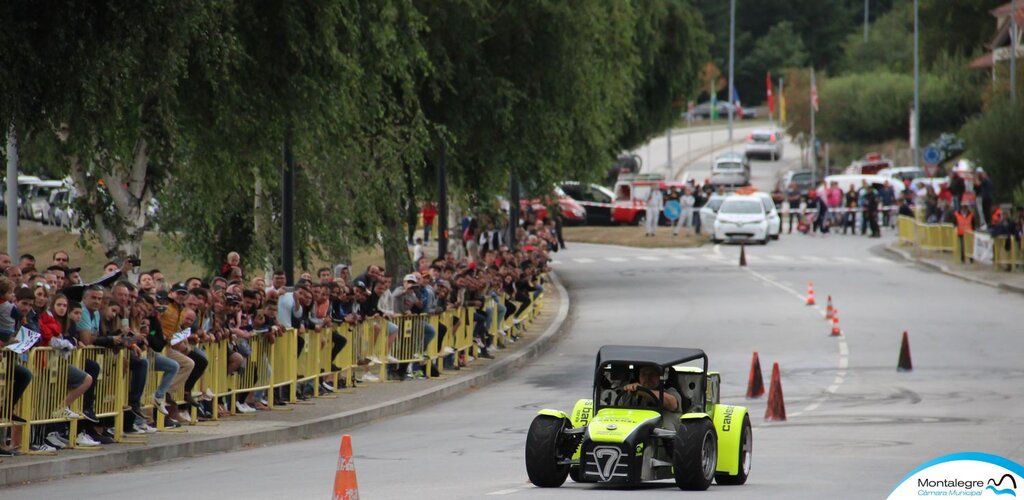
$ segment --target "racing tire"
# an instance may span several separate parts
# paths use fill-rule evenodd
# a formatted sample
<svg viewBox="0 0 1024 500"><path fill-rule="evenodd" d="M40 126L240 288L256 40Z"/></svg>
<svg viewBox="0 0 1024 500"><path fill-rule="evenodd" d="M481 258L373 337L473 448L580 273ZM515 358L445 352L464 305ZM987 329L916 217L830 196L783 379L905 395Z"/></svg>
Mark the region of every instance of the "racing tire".
<svg viewBox="0 0 1024 500"><path fill-rule="evenodd" d="M703 418L696 420L682 421L674 439L673 454L673 460L674 478L677 485L681 490L700 491L707 490L714 478L717 465L717 434L712 423L709 419Z"/></svg>
<svg viewBox="0 0 1024 500"><path fill-rule="evenodd" d="M741 485L745 483L750 473L752 458L752 430L750 422L749 415L744 415L741 434L739 454L740 460L737 475L730 475L727 473L715 473L715 482L720 485Z"/></svg>
<svg viewBox="0 0 1024 500"><path fill-rule="evenodd" d="M580 470L579 466L570 466L569 473L569 477L572 481L577 483L581 482Z"/></svg>
<svg viewBox="0 0 1024 500"><path fill-rule="evenodd" d="M769 241L769 237L767 234L763 239L758 242L761 245L767 245Z"/></svg>
<svg viewBox="0 0 1024 500"><path fill-rule="evenodd" d="M563 419L539 414L533 421L528 431L525 454L526 469L530 480L535 486L548 488L561 486L565 481L569 473L570 465L559 465L559 446L565 424Z"/></svg>
<svg viewBox="0 0 1024 500"><path fill-rule="evenodd" d="M776 241L780 239L781 231L781 229L779 234L772 235L769 237L773 240L777 240Z"/></svg>

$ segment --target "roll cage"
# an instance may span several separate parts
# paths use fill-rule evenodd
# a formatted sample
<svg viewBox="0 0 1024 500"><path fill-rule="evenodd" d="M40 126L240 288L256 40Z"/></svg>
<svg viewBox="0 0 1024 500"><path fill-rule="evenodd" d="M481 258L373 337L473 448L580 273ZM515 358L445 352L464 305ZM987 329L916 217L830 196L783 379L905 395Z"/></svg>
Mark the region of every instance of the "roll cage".
<svg viewBox="0 0 1024 500"><path fill-rule="evenodd" d="M603 387L608 380L604 376L607 366L608 372L620 371L619 373L628 372L631 368L636 374L641 366L654 366L662 374L658 389L662 391L665 387L664 375L666 370L678 365L700 360L702 364L702 374L698 393L703 398L706 393L707 383L708 357L701 349L642 346L626 346L610 345L601 347L596 358L593 389L594 413L596 414L603 407L615 406L614 402L607 404L601 399L602 391L610 388ZM679 391L678 380L673 380L670 386ZM704 401L695 402L694 406L704 408ZM677 377L675 370L670 370L671 377Z"/></svg>

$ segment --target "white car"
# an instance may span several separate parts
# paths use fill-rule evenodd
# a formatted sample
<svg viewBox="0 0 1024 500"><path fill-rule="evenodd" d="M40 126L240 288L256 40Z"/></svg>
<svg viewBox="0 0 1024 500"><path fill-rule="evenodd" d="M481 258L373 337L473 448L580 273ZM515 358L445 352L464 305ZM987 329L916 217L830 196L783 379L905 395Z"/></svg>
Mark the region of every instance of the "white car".
<svg viewBox="0 0 1024 500"><path fill-rule="evenodd" d="M702 227L713 231L713 229L717 213L722 203L727 196L718 194L712 194L705 203L699 210L699 215Z"/></svg>
<svg viewBox="0 0 1024 500"><path fill-rule="evenodd" d="M746 139L745 153L748 158L753 157L763 157L775 161L781 159L783 151L782 137L782 133L774 130L760 129L751 132Z"/></svg>
<svg viewBox="0 0 1024 500"><path fill-rule="evenodd" d="M755 241L763 245L767 243L769 236L767 215L761 198L753 195L733 195L726 198L722 203L718 211L714 225L713 242L732 241Z"/></svg>
<svg viewBox="0 0 1024 500"><path fill-rule="evenodd" d="M759 191L752 194L761 199L763 205L765 210L768 226L768 232L770 239L777 240L780 238L782 221L774 201L769 193Z"/></svg>

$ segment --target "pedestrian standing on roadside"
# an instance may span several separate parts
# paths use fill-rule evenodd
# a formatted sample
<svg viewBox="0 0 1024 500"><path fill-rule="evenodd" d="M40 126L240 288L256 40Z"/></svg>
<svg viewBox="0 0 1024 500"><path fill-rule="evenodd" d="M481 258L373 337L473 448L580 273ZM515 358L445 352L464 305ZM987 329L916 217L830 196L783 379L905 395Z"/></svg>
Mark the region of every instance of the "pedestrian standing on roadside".
<svg viewBox="0 0 1024 500"><path fill-rule="evenodd" d="M953 172L950 180L949 191L953 199L953 207L956 212L960 212L960 207L963 196L966 190L966 185L962 176L957 172Z"/></svg>
<svg viewBox="0 0 1024 500"><path fill-rule="evenodd" d="M893 227L893 219L892 214L895 209L896 201L895 191L889 181L885 181L880 193L881 202L882 206L883 224L886 227Z"/></svg>
<svg viewBox="0 0 1024 500"><path fill-rule="evenodd" d="M663 195L659 186L652 186L645 199L646 205L646 219L645 236L654 237L655 235L659 217L662 209L663 201Z"/></svg>
<svg viewBox="0 0 1024 500"><path fill-rule="evenodd" d="M667 208L671 202L681 203L680 202L682 195L678 187L673 187L664 195L664 202ZM674 221L670 220L673 236L677 236L683 224L682 223L684 217L684 213L680 203L680 211L678 216Z"/></svg>
<svg viewBox="0 0 1024 500"><path fill-rule="evenodd" d="M865 216L867 219L871 232L870 237L875 238L879 238L881 235L878 220L878 204L879 200L874 190L873 189L868 191L865 200Z"/></svg>
<svg viewBox="0 0 1024 500"><path fill-rule="evenodd" d="M800 191L795 183L790 183L786 195L786 202L788 205L784 207L788 215L789 226L788 233L792 233L795 218L798 223L802 215L799 209L802 199Z"/></svg>
<svg viewBox="0 0 1024 500"><path fill-rule="evenodd" d="M966 232L973 229L973 215L970 211L969 205L964 204L960 204L960 210L955 214L961 261L962 263L966 263L964 236Z"/></svg>
<svg viewBox="0 0 1024 500"><path fill-rule="evenodd" d="M694 211L695 202L695 198L693 194L693 190L690 186L685 186L680 201L682 209L680 218L683 227L688 227L690 224L690 220Z"/></svg>
<svg viewBox="0 0 1024 500"><path fill-rule="evenodd" d="M437 216L438 212L432 202L428 202L421 211L421 215L423 220L423 242L429 243L430 239L430 235L434 221Z"/></svg>
<svg viewBox="0 0 1024 500"><path fill-rule="evenodd" d="M707 200L703 193L703 189L695 188L692 190L694 198L694 208L692 217L695 234L701 234L701 223L700 210L705 204Z"/></svg>

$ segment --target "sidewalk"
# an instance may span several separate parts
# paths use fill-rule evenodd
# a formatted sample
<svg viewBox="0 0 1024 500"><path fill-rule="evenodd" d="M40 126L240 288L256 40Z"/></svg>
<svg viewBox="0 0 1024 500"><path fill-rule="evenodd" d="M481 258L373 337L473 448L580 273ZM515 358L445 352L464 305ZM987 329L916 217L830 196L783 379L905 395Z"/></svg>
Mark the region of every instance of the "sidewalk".
<svg viewBox="0 0 1024 500"><path fill-rule="evenodd" d="M996 270L992 265L984 264L962 264L956 261L948 254L929 252L922 252L916 253L913 248L900 245L898 239L886 246L886 250L899 256L908 261L916 262L957 278L1006 290L1024 293L1024 273L1019 271L1009 272Z"/></svg>
<svg viewBox="0 0 1024 500"><path fill-rule="evenodd" d="M467 393L479 386L503 380L530 360L545 352L560 336L570 308L569 296L556 275L551 273L553 286L546 294L544 307L528 332L526 339L497 352L494 360L477 359L470 367L447 372L439 379L422 379L400 382L358 384L356 389L317 399L309 404L289 404L285 409L231 417L217 423L188 426L184 433L164 432L149 435L147 444L113 444L98 450L65 450L50 456L23 456L3 459L0 463L0 488L18 483L43 481L79 474L95 474L123 468L200 455L282 443L329 434L338 434L357 425L407 412Z"/></svg>

